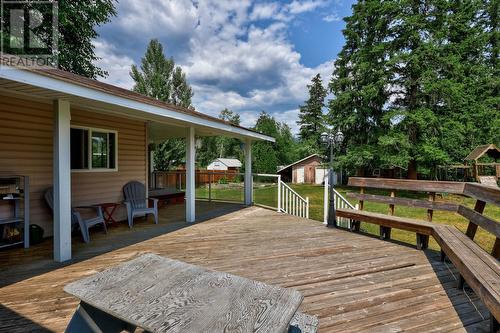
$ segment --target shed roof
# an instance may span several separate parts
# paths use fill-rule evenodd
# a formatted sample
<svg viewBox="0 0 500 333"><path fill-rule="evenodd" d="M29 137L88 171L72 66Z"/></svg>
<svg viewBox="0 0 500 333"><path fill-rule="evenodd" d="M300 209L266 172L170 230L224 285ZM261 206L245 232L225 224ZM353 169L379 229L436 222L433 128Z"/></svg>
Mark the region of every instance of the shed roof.
<svg viewBox="0 0 500 333"><path fill-rule="evenodd" d="M218 158L213 162L218 161L222 163L228 167L233 167L238 168L242 167L242 163L238 159L224 158Z"/></svg>
<svg viewBox="0 0 500 333"><path fill-rule="evenodd" d="M480 158L484 156L485 154L496 159L500 158L500 149L494 144L489 144L487 145L482 145L475 148L465 159L467 161L472 161L472 160L476 161Z"/></svg>
<svg viewBox="0 0 500 333"><path fill-rule="evenodd" d="M280 172L293 166L308 160L313 158L317 158L321 159L321 157L317 154L313 154L304 158L293 163L283 167L278 170L278 172Z"/></svg>

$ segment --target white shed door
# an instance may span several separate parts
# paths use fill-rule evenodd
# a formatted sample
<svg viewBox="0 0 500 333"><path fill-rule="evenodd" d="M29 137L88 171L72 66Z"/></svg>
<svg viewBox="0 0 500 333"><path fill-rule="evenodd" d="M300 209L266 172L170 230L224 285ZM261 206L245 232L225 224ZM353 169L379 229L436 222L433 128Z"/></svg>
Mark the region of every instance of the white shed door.
<svg viewBox="0 0 500 333"><path fill-rule="evenodd" d="M301 184L304 183L304 168L302 167L303 168L298 168L297 171L297 183Z"/></svg>

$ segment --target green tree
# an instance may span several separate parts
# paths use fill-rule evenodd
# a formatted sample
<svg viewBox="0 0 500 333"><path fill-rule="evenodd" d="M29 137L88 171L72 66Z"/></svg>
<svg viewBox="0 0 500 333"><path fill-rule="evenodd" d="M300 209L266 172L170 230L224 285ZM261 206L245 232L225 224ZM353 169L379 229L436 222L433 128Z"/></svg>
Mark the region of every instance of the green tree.
<svg viewBox="0 0 500 333"><path fill-rule="evenodd" d="M193 95L192 89L187 82L185 75L180 67L176 67L173 58L167 58L164 53L162 44L158 40L152 39L148 46L145 55L141 60L141 64L140 69L133 65L130 74L135 83L133 90L144 95L169 103L187 108L191 108L191 99ZM155 170L167 170L175 168L185 161L185 139L169 139L157 145L154 154Z"/></svg>
<svg viewBox="0 0 500 333"><path fill-rule="evenodd" d="M95 48L93 41L99 36L95 29L96 27L109 22L111 18L116 15L115 4L115 0L76 1L69 0L58 1L59 7L59 30L60 34L59 43L59 67L65 70L94 79L107 76L107 72L95 65L95 61L99 59L95 53Z"/></svg>
<svg viewBox="0 0 500 333"><path fill-rule="evenodd" d="M325 99L327 95L327 90L323 85L320 73L318 73L312 80L311 84L307 86L309 91L309 98L302 107L300 105L299 116L297 123L300 127L300 138L305 141L315 142L319 147L322 134L325 128L324 123L323 109L325 106Z"/></svg>
<svg viewBox="0 0 500 333"><path fill-rule="evenodd" d="M202 138L201 147L198 154L198 159L202 167L205 167L217 158L236 158L242 160L243 156L242 157L241 141L238 139L221 136L214 137L206 137ZM219 119L223 120L233 125L239 126L241 122L240 115L226 108L219 113Z"/></svg>
<svg viewBox="0 0 500 333"><path fill-rule="evenodd" d="M296 142L293 137L290 128L285 124L276 121L272 116L265 112L262 112L257 121L254 129L259 132L275 138L277 142L273 143L260 141L253 144L252 152L254 161L253 167L256 173L276 173L278 166L288 164L295 160Z"/></svg>
<svg viewBox="0 0 500 333"><path fill-rule="evenodd" d="M353 12L352 16L345 18L346 26L344 33L346 41L335 63L335 69L329 85L330 92L335 96L329 103L329 109L328 118L334 132L340 131L344 133L344 146L348 148L343 155L338 159L344 167L359 170L359 174L366 168L374 166L378 163L378 156L375 152L378 148L378 138L388 127L383 121L384 107L389 95L387 64L390 52L390 41L388 40L390 25L396 9L393 1L359 1L353 7Z"/></svg>
<svg viewBox="0 0 500 333"><path fill-rule="evenodd" d="M330 87L335 97L330 103L329 117L332 125L346 133L346 151L340 160L351 167L401 167L407 169L409 178L416 178L418 170L431 176L438 165L453 162L460 162L475 145L482 143L497 142L499 118L498 105L498 72L496 55L498 30L495 26L498 7L493 1L470 0L466 1L415 0L393 1L367 0L358 2L353 8L353 15L346 19L346 43L338 59Z"/></svg>
<svg viewBox="0 0 500 333"><path fill-rule="evenodd" d="M141 64L140 69L133 64L130 74L135 83L133 90L144 95L169 103L187 108L191 108L191 99L193 95L192 89L187 82L185 75L180 67L176 67L173 58L167 58L164 53L163 46L157 39L152 39L148 46L145 55L141 60Z"/></svg>
<svg viewBox="0 0 500 333"><path fill-rule="evenodd" d="M92 1L76 0L58 0L58 48L57 53L52 55L57 56L59 68L83 76L94 79L107 76L107 72L97 66L95 63L98 58L95 53L95 47L93 41L99 37L96 28L110 21L110 19L116 15L115 4L116 0L98 0ZM35 1L29 1L15 5L23 7L27 11L31 9L35 9L48 15L52 15L52 6L49 4L40 4ZM52 24L43 25L38 28L37 35L41 36L45 36L50 39L52 35ZM1 26L6 29L2 35L3 39L4 45L9 45L11 37L8 24ZM24 49L11 49L7 51L14 54L19 52L23 55L27 53ZM8 20L7 14L0 19ZM52 44L52 40L47 40L48 44Z"/></svg>

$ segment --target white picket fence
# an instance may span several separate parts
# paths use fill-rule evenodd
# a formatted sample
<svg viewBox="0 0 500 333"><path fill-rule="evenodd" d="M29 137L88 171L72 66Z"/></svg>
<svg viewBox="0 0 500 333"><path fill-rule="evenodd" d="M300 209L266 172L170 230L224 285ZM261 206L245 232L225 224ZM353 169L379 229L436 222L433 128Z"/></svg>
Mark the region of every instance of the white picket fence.
<svg viewBox="0 0 500 333"><path fill-rule="evenodd" d="M354 206L334 188L332 190L334 197L334 201L335 209L343 208L354 209L358 208ZM327 224L329 207L330 191L329 178L327 174L324 183L324 224ZM351 220L347 218L337 217L337 222L339 226L351 229Z"/></svg>

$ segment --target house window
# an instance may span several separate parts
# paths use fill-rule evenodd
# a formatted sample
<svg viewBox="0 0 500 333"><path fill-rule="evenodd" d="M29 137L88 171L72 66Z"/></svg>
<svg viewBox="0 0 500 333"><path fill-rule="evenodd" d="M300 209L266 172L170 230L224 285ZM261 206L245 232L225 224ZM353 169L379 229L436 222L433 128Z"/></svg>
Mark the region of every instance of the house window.
<svg viewBox="0 0 500 333"><path fill-rule="evenodd" d="M89 128L84 128L76 127L71 129L71 169L75 171L84 171L88 170L101 171L117 171L117 132L113 131Z"/></svg>

